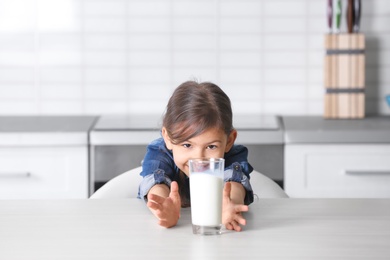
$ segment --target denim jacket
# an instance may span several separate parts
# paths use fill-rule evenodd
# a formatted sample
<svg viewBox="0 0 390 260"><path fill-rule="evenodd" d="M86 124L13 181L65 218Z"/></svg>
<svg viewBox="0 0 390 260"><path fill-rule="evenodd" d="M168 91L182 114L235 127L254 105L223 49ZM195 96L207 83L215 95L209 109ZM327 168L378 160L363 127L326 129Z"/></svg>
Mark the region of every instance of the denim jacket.
<svg viewBox="0 0 390 260"><path fill-rule="evenodd" d="M175 165L172 152L166 148L163 138L160 138L155 140L147 146L147 151L143 161L141 175L143 179L139 186L138 198L144 198L146 201L146 195L153 186L157 184L165 184L170 187L171 181L177 181L179 184L179 191L182 201L182 207L189 206L189 179L185 174L181 173L179 168ZM232 181L237 182L242 184L246 191L244 202L247 205L253 202L253 191L249 181L250 176L249 175L253 170L252 166L248 163L247 158L248 152L247 148L241 145L234 145L229 152L224 154L225 163L224 180L225 182ZM180 179L180 173L182 176Z"/></svg>

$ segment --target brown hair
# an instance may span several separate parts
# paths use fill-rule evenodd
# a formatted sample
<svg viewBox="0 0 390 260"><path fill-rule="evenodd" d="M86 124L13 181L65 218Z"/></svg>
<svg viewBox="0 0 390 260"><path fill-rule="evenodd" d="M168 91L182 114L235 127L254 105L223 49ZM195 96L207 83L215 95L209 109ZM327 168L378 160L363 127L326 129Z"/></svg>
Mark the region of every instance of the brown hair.
<svg viewBox="0 0 390 260"><path fill-rule="evenodd" d="M228 136L233 129L232 120L232 112L230 98L223 92L221 88L214 84L209 82L198 83L194 81L187 81L176 88L168 103L163 120L163 124L172 143L178 144L190 139L200 134L206 130L215 127L223 130Z"/></svg>

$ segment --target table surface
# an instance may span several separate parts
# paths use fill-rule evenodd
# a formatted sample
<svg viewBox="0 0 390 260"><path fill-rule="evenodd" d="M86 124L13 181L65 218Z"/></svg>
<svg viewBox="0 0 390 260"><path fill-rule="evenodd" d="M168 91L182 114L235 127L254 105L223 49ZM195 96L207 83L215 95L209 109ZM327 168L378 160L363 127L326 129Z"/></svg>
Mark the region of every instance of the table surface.
<svg viewBox="0 0 390 260"><path fill-rule="evenodd" d="M154 217L140 199L124 199L122 200L82 200L0 201L0 259L40 259L171 259L320 259L390 259L390 199L261 199L251 204L249 212L245 214L248 223L242 232L225 231L219 236L201 236L192 234L190 213L190 209L183 209L178 225L174 228L168 229L158 226Z"/></svg>

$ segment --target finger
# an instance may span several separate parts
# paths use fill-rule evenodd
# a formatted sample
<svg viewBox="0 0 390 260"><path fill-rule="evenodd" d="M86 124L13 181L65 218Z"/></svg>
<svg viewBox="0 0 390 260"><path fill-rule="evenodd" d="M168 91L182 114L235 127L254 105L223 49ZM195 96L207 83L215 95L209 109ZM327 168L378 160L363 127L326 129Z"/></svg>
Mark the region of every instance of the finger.
<svg viewBox="0 0 390 260"><path fill-rule="evenodd" d="M232 224L228 223L225 225L226 229L231 230L233 230L233 228Z"/></svg>
<svg viewBox="0 0 390 260"><path fill-rule="evenodd" d="M163 227L168 228L173 227L171 226L175 226L173 224L166 220L159 220L158 224Z"/></svg>
<svg viewBox="0 0 390 260"><path fill-rule="evenodd" d="M242 229L240 225L235 221L234 220L232 221L231 222L226 224L225 226L228 230L241 231Z"/></svg>
<svg viewBox="0 0 390 260"><path fill-rule="evenodd" d="M178 207L182 206L181 205L181 196L180 198L178 183L175 181L174 180L171 184L171 190L169 196L174 204L175 205Z"/></svg>
<svg viewBox="0 0 390 260"><path fill-rule="evenodd" d="M241 225L246 225L246 220L243 216L239 210L238 212L236 208L237 215L236 213L234 219L234 220ZM246 205L245 207L241 208L243 207L238 207L241 209L248 211L248 207Z"/></svg>
<svg viewBox="0 0 390 260"><path fill-rule="evenodd" d="M246 219L244 218L240 215L239 216L235 218L235 221L237 224L244 225L245 227L246 223Z"/></svg>
<svg viewBox="0 0 390 260"><path fill-rule="evenodd" d="M165 200L166 199L158 195L154 194L150 194L148 197L149 200L159 204L162 204Z"/></svg>
<svg viewBox="0 0 390 260"><path fill-rule="evenodd" d="M226 182L224 187L223 194L225 197L230 197L231 189L231 184L230 182Z"/></svg>
<svg viewBox="0 0 390 260"><path fill-rule="evenodd" d="M147 206L148 207L151 209L155 210L158 211L156 210L161 210L162 207L161 204L156 203L151 201L148 201Z"/></svg>
<svg viewBox="0 0 390 260"><path fill-rule="evenodd" d="M167 227L167 221L163 220L159 220L158 223L159 225L163 227Z"/></svg>
<svg viewBox="0 0 390 260"><path fill-rule="evenodd" d="M152 210L153 214L159 219L159 223L160 222L167 218L167 213L163 210L163 206L161 204L151 203L149 204L148 202L148 207Z"/></svg>
<svg viewBox="0 0 390 260"><path fill-rule="evenodd" d="M173 192L178 192L178 183L176 181L172 181L170 188L170 192L172 193Z"/></svg>
<svg viewBox="0 0 390 260"><path fill-rule="evenodd" d="M232 224L234 230L239 232L240 231L242 230L241 226L235 221L233 221Z"/></svg>
<svg viewBox="0 0 390 260"><path fill-rule="evenodd" d="M249 211L249 207L246 205L236 205L235 207L235 211L238 213L243 212L247 212Z"/></svg>
<svg viewBox="0 0 390 260"><path fill-rule="evenodd" d="M174 180L171 184L170 190L170 194L169 197L176 199L179 197L180 197L179 192L178 183L175 181Z"/></svg>

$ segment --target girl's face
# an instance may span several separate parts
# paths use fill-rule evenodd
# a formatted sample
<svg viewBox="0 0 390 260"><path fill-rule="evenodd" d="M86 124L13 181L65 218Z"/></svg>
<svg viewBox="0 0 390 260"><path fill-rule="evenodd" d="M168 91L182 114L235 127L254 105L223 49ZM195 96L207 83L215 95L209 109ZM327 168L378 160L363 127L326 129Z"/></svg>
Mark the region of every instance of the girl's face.
<svg viewBox="0 0 390 260"><path fill-rule="evenodd" d="M211 128L205 131L199 135L188 140L182 143L177 144L173 144L168 137L167 132L165 128L162 129L162 134L166 145L169 150L172 150L174 161L177 167L182 171L189 177L189 173L188 160L198 158L223 158L225 153L229 151L233 145L237 135L236 129L232 131L228 137L225 132L217 128Z"/></svg>

